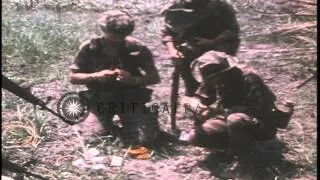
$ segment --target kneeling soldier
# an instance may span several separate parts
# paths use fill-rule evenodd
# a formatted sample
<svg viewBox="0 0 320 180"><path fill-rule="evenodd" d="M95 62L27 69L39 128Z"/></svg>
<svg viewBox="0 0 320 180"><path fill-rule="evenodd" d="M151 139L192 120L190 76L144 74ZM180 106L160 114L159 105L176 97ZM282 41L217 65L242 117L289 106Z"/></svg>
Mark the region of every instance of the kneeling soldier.
<svg viewBox="0 0 320 180"><path fill-rule="evenodd" d="M186 140L196 145L215 149L230 150L229 152L239 153L245 151L254 140L259 141L269 140L275 137L278 128L285 128L289 121L293 112L293 108L292 104L287 104L287 110L281 109L275 105L276 97L259 76L255 73L251 71L247 72L235 66L230 67L226 57L217 56L214 51L210 51L198 58L198 65L200 74L202 78L202 82L199 88L196 92L196 97L200 99L205 108L196 114L195 128L188 134Z"/></svg>
<svg viewBox="0 0 320 180"><path fill-rule="evenodd" d="M152 91L144 86L160 83L158 72L154 64L152 55L149 49L136 39L129 36L134 31L134 22L128 13L116 10L104 12L98 20L98 22L104 34L100 37L93 38L83 43L80 47L76 55L74 62L71 67L70 80L71 84L77 84L86 85L90 92L85 94L89 97L90 113L88 117L85 121L91 122L93 124L100 121L104 127L109 129L114 127L112 120L115 114L119 116L123 127L121 130L124 139L130 144L145 143L151 143L157 136L159 130L159 126L156 114L152 113L145 107L145 103L149 101ZM85 132L88 126L80 128Z"/></svg>

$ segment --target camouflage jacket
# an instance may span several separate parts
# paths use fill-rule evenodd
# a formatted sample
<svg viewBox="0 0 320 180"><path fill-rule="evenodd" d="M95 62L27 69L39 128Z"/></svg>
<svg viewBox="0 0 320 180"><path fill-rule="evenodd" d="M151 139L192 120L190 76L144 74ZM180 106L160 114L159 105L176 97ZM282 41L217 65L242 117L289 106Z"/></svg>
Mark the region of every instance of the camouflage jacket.
<svg viewBox="0 0 320 180"><path fill-rule="evenodd" d="M268 87L259 76L253 72L244 72L237 67L233 67L230 73L226 73L221 77L221 81L219 90L217 90L217 86L211 86L209 81L207 87L201 86L196 93L201 97L204 97L212 100L211 104L217 103L219 101L218 107L221 108L230 110L229 114L230 113L241 112L263 120L269 117L271 112L274 107L274 102L276 101L276 97L272 91Z"/></svg>
<svg viewBox="0 0 320 180"><path fill-rule="evenodd" d="M129 72L132 76L139 77L140 86L143 86L151 84L159 79L158 72L154 64L153 58L151 53L149 49L136 39L132 37L127 37L124 43L122 48L120 48L119 57L113 57L108 55L104 53L103 38L101 37L96 37L91 39L84 42L80 47L76 55L75 59L70 68L73 72L82 73L92 73L100 71L106 69L114 69L116 68L123 69ZM101 91L116 91L120 88L130 88L134 86L125 85L115 80L114 80L103 83L101 82L94 82L87 84L88 89L92 90ZM143 75L141 70L145 71L145 75Z"/></svg>
<svg viewBox="0 0 320 180"><path fill-rule="evenodd" d="M240 30L238 23L236 19L234 9L230 5L223 1L217 0L211 0L209 4L204 8L200 10L196 10L188 9L182 1L177 1L172 5L168 8L164 10L162 14L165 16L165 25L162 31L162 42L165 43L169 41L173 41L176 45L181 43L185 41L192 40L193 37L198 37L210 39L213 39L223 33L227 33L231 39L238 40L238 34Z"/></svg>

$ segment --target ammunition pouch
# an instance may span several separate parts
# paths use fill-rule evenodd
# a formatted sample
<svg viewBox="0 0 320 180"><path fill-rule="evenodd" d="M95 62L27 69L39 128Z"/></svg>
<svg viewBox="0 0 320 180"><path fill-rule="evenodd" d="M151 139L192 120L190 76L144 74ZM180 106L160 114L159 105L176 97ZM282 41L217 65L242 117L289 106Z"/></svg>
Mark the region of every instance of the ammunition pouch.
<svg viewBox="0 0 320 180"><path fill-rule="evenodd" d="M274 108L273 110L272 108L271 116L274 126L281 129L285 129L287 127L292 115L292 112L288 112L282 111L276 108Z"/></svg>

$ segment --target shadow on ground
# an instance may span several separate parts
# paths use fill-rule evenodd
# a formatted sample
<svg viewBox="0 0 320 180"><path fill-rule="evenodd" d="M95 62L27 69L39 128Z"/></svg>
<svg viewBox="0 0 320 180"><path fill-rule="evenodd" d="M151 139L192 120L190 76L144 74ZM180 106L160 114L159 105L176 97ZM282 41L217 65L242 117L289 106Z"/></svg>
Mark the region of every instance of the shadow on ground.
<svg viewBox="0 0 320 180"><path fill-rule="evenodd" d="M154 144L150 147L153 151L155 151L157 155L168 158L173 156L181 154L183 152L180 152L177 148L177 147L180 143L177 137L169 133L162 131L161 131L158 138Z"/></svg>
<svg viewBox="0 0 320 180"><path fill-rule="evenodd" d="M199 166L203 169L209 170L213 176L223 178L221 179L226 179L238 177L245 179L271 179L287 177L288 178L294 177L298 173L298 169L302 166L284 159L283 155L287 150L286 144L277 140L273 140L272 142L258 144L248 153L244 155L234 158L228 156L223 153L212 153L207 156L204 160L199 162Z"/></svg>

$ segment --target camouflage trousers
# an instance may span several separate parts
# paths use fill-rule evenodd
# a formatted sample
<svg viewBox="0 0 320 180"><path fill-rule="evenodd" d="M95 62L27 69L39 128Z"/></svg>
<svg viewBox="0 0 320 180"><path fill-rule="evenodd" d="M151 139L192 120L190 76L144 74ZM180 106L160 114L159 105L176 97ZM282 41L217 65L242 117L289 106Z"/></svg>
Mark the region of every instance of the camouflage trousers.
<svg viewBox="0 0 320 180"><path fill-rule="evenodd" d="M261 141L274 138L276 133L276 128L271 126L267 126L267 125L248 115L243 113L234 113L227 116L227 118L220 117L214 117L206 120L197 131L196 133L200 135L194 141L198 143L197 145L211 148L216 149L225 149L227 148L234 152L245 152L255 140Z"/></svg>
<svg viewBox="0 0 320 180"><path fill-rule="evenodd" d="M82 126L82 131L85 133L88 129L90 134L98 134L104 131L112 132L116 131L124 143L128 145L133 144L151 144L157 137L160 130L158 120L158 114L150 111L150 109L145 106L144 101L129 101L133 98L124 97L122 93L121 95L122 97L117 96L113 96L113 94L100 92L95 94L95 96L90 99L90 112L88 117L84 121L84 123L88 123ZM115 115L119 116L121 127L115 125L113 120ZM91 130L94 133L90 133Z"/></svg>

